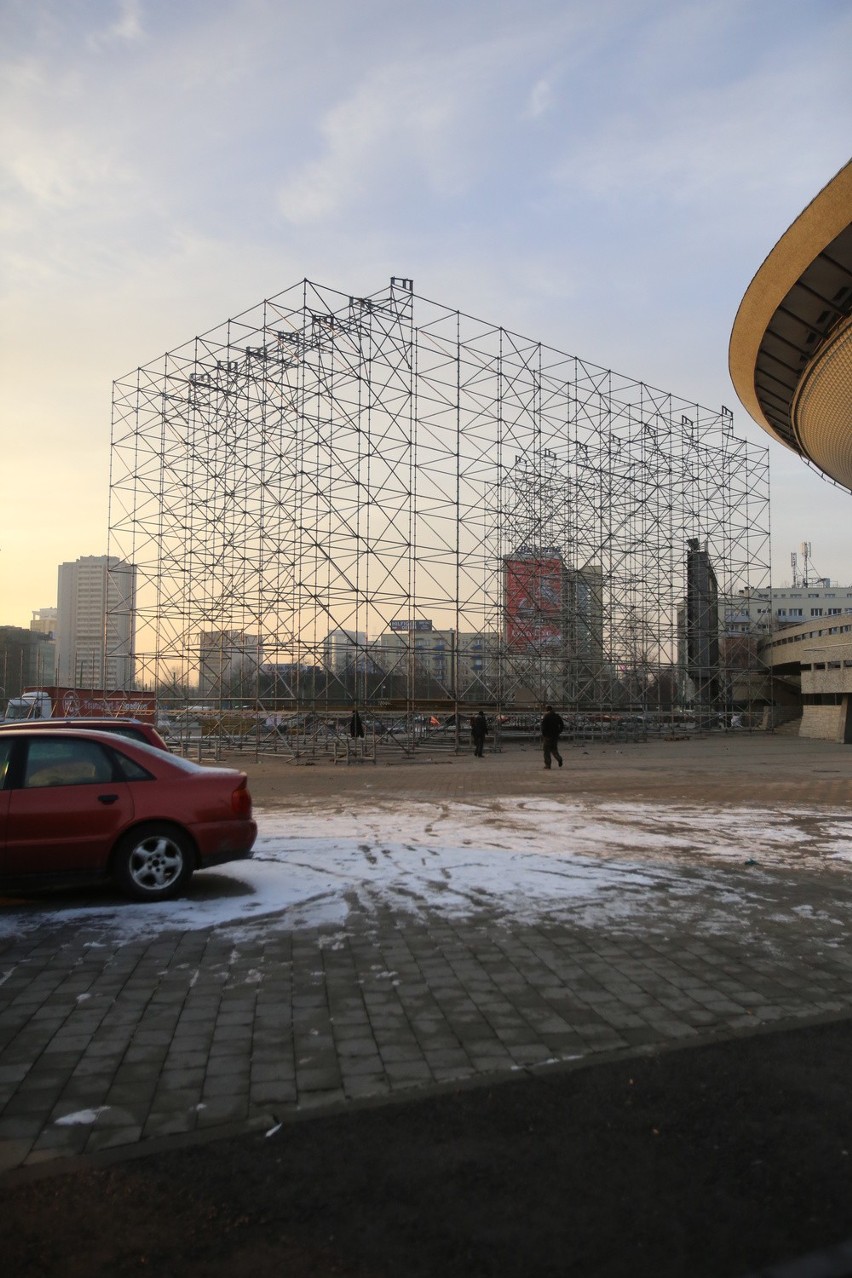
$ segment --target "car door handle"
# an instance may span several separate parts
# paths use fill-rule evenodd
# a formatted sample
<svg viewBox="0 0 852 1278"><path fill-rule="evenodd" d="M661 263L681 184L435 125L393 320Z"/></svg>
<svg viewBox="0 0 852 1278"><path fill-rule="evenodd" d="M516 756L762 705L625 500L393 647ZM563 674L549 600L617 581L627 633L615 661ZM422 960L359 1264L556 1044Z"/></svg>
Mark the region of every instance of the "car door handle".
<svg viewBox="0 0 852 1278"><path fill-rule="evenodd" d="M118 801L119 796L116 794L104 794L98 796L98 801L103 804L110 805Z"/></svg>

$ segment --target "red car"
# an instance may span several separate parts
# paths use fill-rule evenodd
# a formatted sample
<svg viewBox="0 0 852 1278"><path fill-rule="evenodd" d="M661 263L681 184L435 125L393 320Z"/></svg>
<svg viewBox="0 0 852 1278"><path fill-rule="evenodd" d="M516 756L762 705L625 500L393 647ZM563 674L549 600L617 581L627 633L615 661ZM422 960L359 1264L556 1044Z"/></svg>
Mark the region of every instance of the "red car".
<svg viewBox="0 0 852 1278"><path fill-rule="evenodd" d="M95 730L31 728L23 725L0 735L0 886L11 888L76 877L112 877L126 893L138 900L165 900L180 894L195 870L250 856L257 830L245 773L234 769L205 767L146 744Z"/></svg>
<svg viewBox="0 0 852 1278"><path fill-rule="evenodd" d="M22 728L51 730L59 728L69 728L77 730L92 730L112 732L132 740L146 742L162 750L168 751L168 747L159 732L150 724L134 718L54 718L0 723L0 734L9 731L16 731Z"/></svg>

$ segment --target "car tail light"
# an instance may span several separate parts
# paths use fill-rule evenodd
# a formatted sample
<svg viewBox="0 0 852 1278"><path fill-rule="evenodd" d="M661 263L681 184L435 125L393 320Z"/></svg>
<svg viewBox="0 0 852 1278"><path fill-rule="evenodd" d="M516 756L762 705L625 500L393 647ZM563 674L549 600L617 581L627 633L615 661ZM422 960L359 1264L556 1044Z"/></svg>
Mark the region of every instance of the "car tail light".
<svg viewBox="0 0 852 1278"><path fill-rule="evenodd" d="M252 810L252 802L250 793L247 787L247 783L244 779L239 786L232 792L231 801L232 812L234 816L241 818L250 818Z"/></svg>

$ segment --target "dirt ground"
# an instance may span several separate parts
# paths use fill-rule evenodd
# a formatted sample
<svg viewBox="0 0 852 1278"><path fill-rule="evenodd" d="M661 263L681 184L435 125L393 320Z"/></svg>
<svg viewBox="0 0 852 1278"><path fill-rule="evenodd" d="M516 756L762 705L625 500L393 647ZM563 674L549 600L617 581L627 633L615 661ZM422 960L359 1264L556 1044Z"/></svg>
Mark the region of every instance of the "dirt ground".
<svg viewBox="0 0 852 1278"><path fill-rule="evenodd" d="M395 796L422 800L480 795L568 795L575 797L689 801L716 805L730 803L843 803L852 801L852 747L769 734L732 733L718 736L619 744L563 744L564 767L546 772L539 749L518 746L477 759L472 753L420 755L390 763L365 761L351 764L305 759L293 762L283 756L262 758L241 754L224 755L220 763L247 771L254 803L260 807L310 804L331 795L365 796L390 800Z"/></svg>

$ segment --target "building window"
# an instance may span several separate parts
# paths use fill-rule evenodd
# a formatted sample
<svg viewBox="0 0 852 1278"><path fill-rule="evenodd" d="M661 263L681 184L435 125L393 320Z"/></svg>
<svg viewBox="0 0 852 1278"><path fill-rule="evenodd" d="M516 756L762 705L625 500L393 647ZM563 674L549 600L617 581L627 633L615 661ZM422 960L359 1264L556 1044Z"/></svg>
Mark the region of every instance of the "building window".
<svg viewBox="0 0 852 1278"><path fill-rule="evenodd" d="M813 617L822 616L823 612L822 608L812 608L810 611L810 615Z"/></svg>

